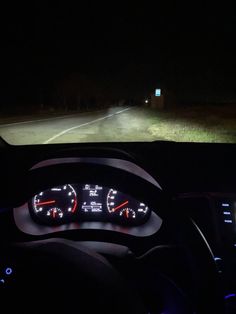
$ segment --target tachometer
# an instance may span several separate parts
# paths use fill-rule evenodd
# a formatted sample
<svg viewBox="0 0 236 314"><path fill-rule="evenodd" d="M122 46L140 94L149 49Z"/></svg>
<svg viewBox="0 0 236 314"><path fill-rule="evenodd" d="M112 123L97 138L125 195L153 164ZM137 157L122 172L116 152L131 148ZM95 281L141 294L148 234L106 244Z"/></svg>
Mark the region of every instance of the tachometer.
<svg viewBox="0 0 236 314"><path fill-rule="evenodd" d="M137 200L132 197L125 194L114 189L110 189L107 195L107 208L109 213L115 217L117 217L117 220L124 222L129 221L129 222L138 223L144 222L145 220L148 216L150 211L148 207L144 203Z"/></svg>
<svg viewBox="0 0 236 314"><path fill-rule="evenodd" d="M75 190L72 185L66 183L66 185L54 187L50 189L41 192L33 197L32 204L33 216L43 223L50 224L56 223L58 224L70 219L77 210L77 195Z"/></svg>

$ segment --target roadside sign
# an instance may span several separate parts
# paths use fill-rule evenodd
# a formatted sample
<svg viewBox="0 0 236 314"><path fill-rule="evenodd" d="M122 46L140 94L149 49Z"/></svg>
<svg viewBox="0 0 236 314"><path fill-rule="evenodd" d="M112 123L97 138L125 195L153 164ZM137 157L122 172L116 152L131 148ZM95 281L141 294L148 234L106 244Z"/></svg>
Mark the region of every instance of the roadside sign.
<svg viewBox="0 0 236 314"><path fill-rule="evenodd" d="M157 97L161 96L161 89L155 89L155 96Z"/></svg>

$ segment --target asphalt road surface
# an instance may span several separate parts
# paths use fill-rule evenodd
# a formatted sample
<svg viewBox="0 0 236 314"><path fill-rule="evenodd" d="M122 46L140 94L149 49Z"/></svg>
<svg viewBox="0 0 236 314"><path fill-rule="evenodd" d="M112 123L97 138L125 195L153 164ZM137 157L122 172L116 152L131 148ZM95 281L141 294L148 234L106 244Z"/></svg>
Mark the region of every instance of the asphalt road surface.
<svg viewBox="0 0 236 314"><path fill-rule="evenodd" d="M12 123L8 123L0 124L0 134L8 143L16 145L33 144L63 143L86 142L139 141L151 141L155 139L151 134L147 132L150 122L150 117L145 115L141 108L137 107L115 107L109 109L91 112L80 113L66 116L54 117L48 117L40 120L37 116L23 121L16 121Z"/></svg>

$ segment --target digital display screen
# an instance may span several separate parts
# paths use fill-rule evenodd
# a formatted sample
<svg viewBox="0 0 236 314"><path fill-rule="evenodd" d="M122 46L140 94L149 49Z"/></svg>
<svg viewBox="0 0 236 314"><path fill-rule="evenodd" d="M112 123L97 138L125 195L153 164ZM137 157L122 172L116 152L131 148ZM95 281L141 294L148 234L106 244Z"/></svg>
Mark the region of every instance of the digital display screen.
<svg viewBox="0 0 236 314"><path fill-rule="evenodd" d="M85 184L83 187L82 200L82 204L81 208L83 213L102 213L103 211L103 203L102 199L103 193L103 187L102 187L98 185Z"/></svg>

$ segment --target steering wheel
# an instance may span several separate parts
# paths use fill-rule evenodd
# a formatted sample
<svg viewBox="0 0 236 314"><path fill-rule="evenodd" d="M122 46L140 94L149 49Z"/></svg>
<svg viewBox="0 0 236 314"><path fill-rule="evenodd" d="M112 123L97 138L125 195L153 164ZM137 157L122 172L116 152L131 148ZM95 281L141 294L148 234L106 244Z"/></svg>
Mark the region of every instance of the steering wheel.
<svg viewBox="0 0 236 314"><path fill-rule="evenodd" d="M18 304L19 312L30 313L40 313L52 310L58 313L135 313L139 314L150 313L161 313L163 307L153 305L152 311L147 305L148 300L142 297L145 293L145 285L149 287L151 303L156 300L155 294L164 295L164 306L168 309L168 313L223 313L223 300L217 270L212 253L204 237L194 222L176 212L170 197L151 183L132 173L119 169L99 164L81 163L53 165L32 170L28 174L28 187L22 191L19 203L29 199L32 195L45 188L70 182L87 182L111 186L142 200L163 219L161 230L149 237L138 237L101 230L78 230L68 232L69 239L64 239L63 234L59 234L58 238L42 239L25 243L5 245L5 255L16 263L16 278L10 289L2 289L3 302L8 302L9 313L11 305ZM119 267L110 260L90 249L82 247L78 242L71 240L76 238L76 240L99 241L118 244L129 248L127 255L124 259L124 265ZM182 310L178 311L172 301L176 293L180 295L183 302ZM10 302L14 292L14 302ZM32 302L32 308L28 305Z"/></svg>

